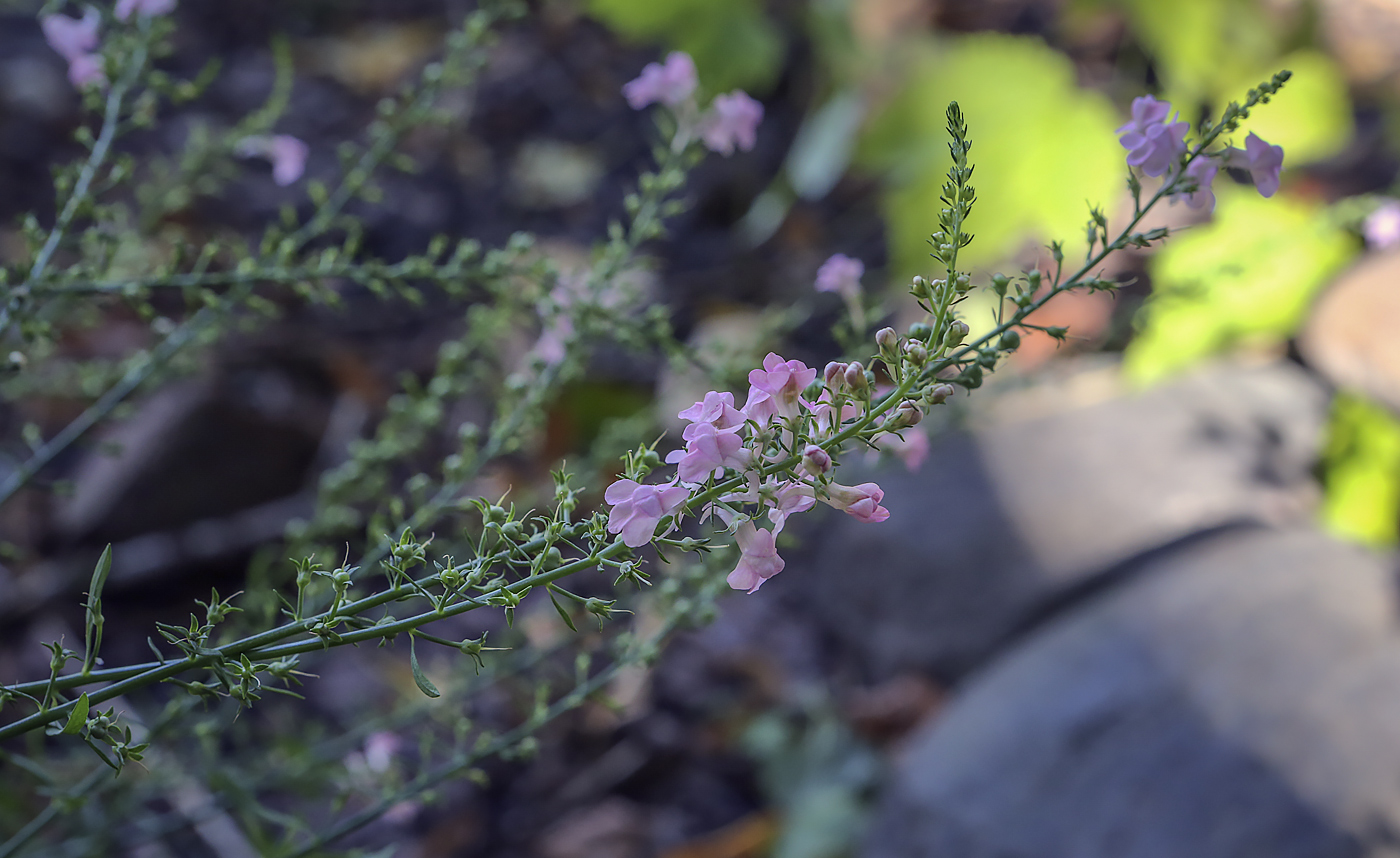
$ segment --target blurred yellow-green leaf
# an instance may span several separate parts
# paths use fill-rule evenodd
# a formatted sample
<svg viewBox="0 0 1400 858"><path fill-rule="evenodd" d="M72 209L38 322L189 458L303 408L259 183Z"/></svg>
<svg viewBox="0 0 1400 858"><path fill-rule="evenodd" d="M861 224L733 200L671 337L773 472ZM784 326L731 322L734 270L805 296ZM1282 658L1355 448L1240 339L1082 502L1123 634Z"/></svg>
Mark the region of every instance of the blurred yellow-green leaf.
<svg viewBox="0 0 1400 858"><path fill-rule="evenodd" d="M672 49L689 53L695 61L701 83L711 93L725 92L737 88L760 94L771 87L783 61L785 46L780 30L764 12L762 0L588 0L588 12L626 38L636 41L657 41Z"/></svg>
<svg viewBox="0 0 1400 858"><path fill-rule="evenodd" d="M1221 100L1243 100L1243 92L1273 72L1253 80L1249 77L1279 54L1280 35L1272 17L1265 15L1257 0L1117 0L1129 16L1133 33L1146 49L1163 84L1164 95L1182 107ZM1195 121L1190 109L1183 109L1183 117ZM1249 81L1236 92L1242 78Z"/></svg>
<svg viewBox="0 0 1400 858"><path fill-rule="evenodd" d="M970 124L978 201L967 228L977 236L960 259L970 267L993 264L1019 248L1028 239L1044 242L1065 238L1072 259L1073 240L1082 235L1089 203L1110 204L1121 192L1125 172L1124 153L1112 131L1122 121L1104 95L1078 88L1071 62L1038 39L989 34L972 36L937 45L928 42L911 65L906 86L869 125L858 153L862 163L888 173L884 202L896 267L901 277L928 269L927 240L938 221L940 191L949 162L944 112L949 101L958 100Z"/></svg>
<svg viewBox="0 0 1400 858"><path fill-rule="evenodd" d="M1324 460L1324 479L1326 491L1322 512L1324 526L1336 535L1371 545L1382 546L1395 544L1397 536L1397 521L1400 517L1400 422L1384 408L1358 396L1343 393L1334 402Z"/></svg>
<svg viewBox="0 0 1400 858"><path fill-rule="evenodd" d="M1356 253L1356 242L1322 205L1285 196L1264 200L1251 188L1230 185L1224 176L1216 181L1217 207L1213 223L1175 236L1150 263L1154 297L1138 315L1139 333L1125 352L1125 373L1138 382L1151 382L1242 342L1279 342L1291 334L1300 323L1315 292Z"/></svg>
<svg viewBox="0 0 1400 858"><path fill-rule="evenodd" d="M1348 143L1353 133L1352 108L1346 80L1334 62L1322 52L1303 49L1278 59L1243 76L1225 91L1235 100L1242 100L1246 91L1281 69L1289 69L1294 74L1282 91L1267 104L1254 109L1250 118L1242 122L1233 142L1242 147L1245 136L1252 130L1267 142L1284 147L1286 165L1297 165L1334 155Z"/></svg>

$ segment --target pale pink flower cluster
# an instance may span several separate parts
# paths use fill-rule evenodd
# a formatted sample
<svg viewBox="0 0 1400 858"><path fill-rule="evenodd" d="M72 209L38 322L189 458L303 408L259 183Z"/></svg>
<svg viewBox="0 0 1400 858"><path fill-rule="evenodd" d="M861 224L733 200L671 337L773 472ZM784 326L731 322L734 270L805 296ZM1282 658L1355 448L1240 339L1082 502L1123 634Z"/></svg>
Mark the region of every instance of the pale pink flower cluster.
<svg viewBox="0 0 1400 858"><path fill-rule="evenodd" d="M1183 176L1193 182L1192 189L1172 194L1173 200L1184 200L1190 208L1214 209L1215 197L1211 186L1222 164L1247 170L1261 196L1270 197L1278 190L1284 150L1279 146L1269 144L1252 132L1247 136L1244 150L1231 147L1218 152L1199 154L1181 173L1179 163L1188 150L1184 139L1190 124L1179 120L1166 121L1172 106L1149 95L1134 99L1131 109L1131 121L1117 129L1121 143L1128 151L1127 164L1140 168L1148 176Z"/></svg>
<svg viewBox="0 0 1400 858"><path fill-rule="evenodd" d="M307 144L295 137L288 135L261 135L245 138L237 144L235 151L240 157L262 157L271 163L274 182L280 186L288 186L300 179L304 173L309 151Z"/></svg>
<svg viewBox="0 0 1400 858"><path fill-rule="evenodd" d="M756 144L756 132L764 113L762 105L740 90L716 96L708 110L701 112L693 99L698 83L695 65L690 56L682 52L671 52L663 63L648 63L637 78L624 85L623 94L631 108L639 110L654 104L661 104L671 109L679 119L678 139L687 142L697 137L712 151L728 156L737 149L749 152Z"/></svg>
<svg viewBox="0 0 1400 858"><path fill-rule="evenodd" d="M727 578L731 587L753 592L785 566L776 549L776 539L790 516L807 511L819 500L864 522L882 522L890 515L882 505L883 491L874 483L847 486L831 481L827 475L833 465L830 454L817 442L835 434L844 422L858 417L862 409L851 401L848 376L865 383L864 369L858 364L833 364L817 402L807 401L803 392L817 380L818 370L770 352L760 369L750 371L748 398L741 409L732 393L713 391L677 415L690 423L681 434L686 447L670 452L665 461L679 466L673 481L653 486L626 479L612 483L604 494L612 508L607 528L631 548L647 544L656 534L656 528L668 515L678 519L692 493L711 480L743 475L747 488L720 496L702 512L719 518L734 532L741 560ZM762 478L755 465L784 459L794 449L801 449L800 462L791 474ZM772 527L760 527L756 520L764 514ZM780 448L767 446L779 438L786 439Z"/></svg>
<svg viewBox="0 0 1400 858"><path fill-rule="evenodd" d="M81 89L92 85L105 86L107 82L102 55L98 52L99 40L100 14L96 9L89 7L81 20L64 15L51 15L41 18L41 29L49 45L69 63L68 75L73 87Z"/></svg>

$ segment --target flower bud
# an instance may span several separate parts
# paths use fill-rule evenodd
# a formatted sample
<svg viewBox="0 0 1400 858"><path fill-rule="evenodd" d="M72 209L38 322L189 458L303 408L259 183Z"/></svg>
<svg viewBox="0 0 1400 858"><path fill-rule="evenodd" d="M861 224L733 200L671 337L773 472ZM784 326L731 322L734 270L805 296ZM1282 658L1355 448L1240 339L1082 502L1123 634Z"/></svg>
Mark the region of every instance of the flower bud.
<svg viewBox="0 0 1400 858"><path fill-rule="evenodd" d="M503 508L497 505L492 505L486 509L483 518L489 523L499 524L505 522L508 516L507 511Z"/></svg>
<svg viewBox="0 0 1400 858"><path fill-rule="evenodd" d="M958 274L954 281L954 287L958 294L965 294L971 289L971 282L969 276L966 273Z"/></svg>
<svg viewBox="0 0 1400 858"><path fill-rule="evenodd" d="M1038 269L1034 269L1027 273L1027 279L1031 293L1038 291L1042 278L1042 272Z"/></svg>
<svg viewBox="0 0 1400 858"><path fill-rule="evenodd" d="M916 403L905 399L897 406L892 414L883 425L884 430L892 432L898 431L918 424L922 419L923 415L922 411Z"/></svg>
<svg viewBox="0 0 1400 858"><path fill-rule="evenodd" d="M945 383L941 383L929 389L925 394L924 399L931 405L941 404L955 393L955 389L952 385Z"/></svg>
<svg viewBox="0 0 1400 858"><path fill-rule="evenodd" d="M1005 352L1012 352L1016 350L1022 342L1019 333L1014 330L1007 330L1002 335L999 342L998 349Z"/></svg>
<svg viewBox="0 0 1400 858"><path fill-rule="evenodd" d="M1009 278L999 272L991 277L991 284L995 292L1001 297L1005 296L1010 282Z"/></svg>
<svg viewBox="0 0 1400 858"><path fill-rule="evenodd" d="M954 319L948 326L945 338L945 346L952 347L959 345L970 332L970 328L964 321Z"/></svg>
<svg viewBox="0 0 1400 858"><path fill-rule="evenodd" d="M827 452L815 444L808 444L804 450L801 462L802 469L811 476L816 477L825 473L831 468L831 458Z"/></svg>
<svg viewBox="0 0 1400 858"><path fill-rule="evenodd" d="M925 347L921 343L911 341L905 343L904 349L906 357L916 366L922 366L927 360L928 355Z"/></svg>
<svg viewBox="0 0 1400 858"><path fill-rule="evenodd" d="M834 392L838 392L844 382L844 376L847 369L848 365L842 362L832 361L825 368L823 376L826 387Z"/></svg>
<svg viewBox="0 0 1400 858"><path fill-rule="evenodd" d="M931 298L931 292L927 279L921 276L916 275L913 279L910 289L912 295L917 298L927 300Z"/></svg>
<svg viewBox="0 0 1400 858"><path fill-rule="evenodd" d="M875 338L876 343L882 355L896 355L898 346L899 337L893 328L886 327L881 329L876 333Z"/></svg>
<svg viewBox="0 0 1400 858"><path fill-rule="evenodd" d="M858 395L863 395L868 390L869 386L864 366L858 361L853 361L848 365L845 375L845 383L850 390Z"/></svg>
<svg viewBox="0 0 1400 858"><path fill-rule="evenodd" d="M926 343L930 338L932 334L932 329L930 325L920 322L910 326L908 333L909 338L915 340Z"/></svg>

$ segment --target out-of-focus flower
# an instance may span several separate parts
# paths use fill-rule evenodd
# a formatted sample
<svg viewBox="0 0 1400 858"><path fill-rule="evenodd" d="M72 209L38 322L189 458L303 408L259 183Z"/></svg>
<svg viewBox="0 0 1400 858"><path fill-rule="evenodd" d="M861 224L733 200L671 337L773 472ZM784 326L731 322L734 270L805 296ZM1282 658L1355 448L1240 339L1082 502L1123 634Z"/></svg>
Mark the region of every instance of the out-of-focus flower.
<svg viewBox="0 0 1400 858"><path fill-rule="evenodd" d="M623 94L632 108L639 110L653 103L661 103L673 108L686 101L693 93L697 84L697 75L694 63L688 54L681 52L672 52L667 57L664 64L648 63L637 78L624 85Z"/></svg>
<svg viewBox="0 0 1400 858"><path fill-rule="evenodd" d="M1194 191L1173 195L1173 202L1178 198L1184 198L1187 206L1194 209L1214 210L1215 196L1211 187L1219 168L1218 163L1202 154L1190 163L1185 172L1185 176L1196 181L1196 187Z"/></svg>
<svg viewBox="0 0 1400 858"><path fill-rule="evenodd" d="M95 53L99 43L100 12L90 6L82 19L61 15L51 15L41 18L41 29L49 45L69 63L68 75L71 83L77 88L81 89L90 85L105 85L107 81L102 55Z"/></svg>
<svg viewBox="0 0 1400 858"><path fill-rule="evenodd" d="M1270 197L1278 190L1284 153L1281 146L1271 145L1252 132L1246 138L1243 153L1244 166L1249 171L1259 193L1266 198Z"/></svg>
<svg viewBox="0 0 1400 858"><path fill-rule="evenodd" d="M862 522L871 523L884 522L889 516L889 511L880 505L883 498L883 490L875 483L870 482L854 486L845 486L835 482L827 486L830 497L821 499L826 503L853 516Z"/></svg>
<svg viewBox="0 0 1400 858"><path fill-rule="evenodd" d="M736 90L731 93L717 96L701 123L701 138L709 150L728 156L732 154L736 147L744 151L750 151L756 143L756 130L764 114L763 106L742 91Z"/></svg>
<svg viewBox="0 0 1400 858"><path fill-rule="evenodd" d="M916 472L920 468L930 452L930 443L927 433L919 430L907 430L901 435L892 433L879 436L877 442L881 448L895 454L904 464L910 472Z"/></svg>
<svg viewBox="0 0 1400 858"><path fill-rule="evenodd" d="M280 186L287 186L297 181L304 174L309 148L302 140L289 135L261 135L246 138L239 142L235 150L237 154L243 157L263 157L271 163L274 182Z"/></svg>
<svg viewBox="0 0 1400 858"><path fill-rule="evenodd" d="M628 479L622 479L611 484L605 491L605 500L613 506L607 528L610 533L621 533L625 544L634 548L646 545L651 539L660 520L680 507L690 494L685 487L673 485L643 485Z"/></svg>
<svg viewBox="0 0 1400 858"><path fill-rule="evenodd" d="M394 758L402 748L402 740L397 734L387 731L376 731L367 737L364 746L364 760L367 767L370 771L381 774L388 770Z"/></svg>
<svg viewBox="0 0 1400 858"><path fill-rule="evenodd" d="M176 0L119 0L114 10L116 18L125 21L134 13L150 17L168 14L176 7Z"/></svg>
<svg viewBox="0 0 1400 858"><path fill-rule="evenodd" d="M1362 229L1364 237L1370 246L1382 249L1400 244L1400 201L1390 200L1381 204L1365 219Z"/></svg>
<svg viewBox="0 0 1400 858"><path fill-rule="evenodd" d="M748 463L748 455L737 429L717 430L714 425L707 423L698 423L688 428L696 431L687 438L688 443L684 450L675 450L667 456L666 461L673 464L679 463L678 474L680 481L688 483L702 483L710 476L720 477L726 468L743 469Z"/></svg>
<svg viewBox="0 0 1400 858"><path fill-rule="evenodd" d="M1159 102L1150 95L1135 99L1131 109L1132 120L1115 131L1120 135L1120 142L1129 152L1127 164L1140 167L1147 176L1159 176L1167 172L1186 149L1184 139L1190 125L1186 121L1165 122L1171 105L1167 102Z"/></svg>
<svg viewBox="0 0 1400 858"><path fill-rule="evenodd" d="M819 269L816 276L815 289L822 292L835 292L848 299L853 298L861 292L861 278L864 274L865 266L861 260L838 253L830 257Z"/></svg>
<svg viewBox="0 0 1400 858"><path fill-rule="evenodd" d="M785 562L777 553L775 543L777 528L771 531L756 528L751 522L741 523L734 534L742 555L736 567L728 576L727 581L732 588L752 593L758 590L765 581L784 569Z"/></svg>

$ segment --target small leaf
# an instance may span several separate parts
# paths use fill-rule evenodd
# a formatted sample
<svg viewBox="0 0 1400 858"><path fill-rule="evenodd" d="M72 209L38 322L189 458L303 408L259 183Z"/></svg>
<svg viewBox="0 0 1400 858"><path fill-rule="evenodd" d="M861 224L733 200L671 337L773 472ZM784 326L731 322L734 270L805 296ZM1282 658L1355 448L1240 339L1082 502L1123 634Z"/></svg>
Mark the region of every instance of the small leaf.
<svg viewBox="0 0 1400 858"><path fill-rule="evenodd" d="M84 692L78 699L62 731L63 734L77 734L86 723L90 705L88 694Z"/></svg>
<svg viewBox="0 0 1400 858"><path fill-rule="evenodd" d="M439 698L441 694L434 684L429 680L422 670L416 657L416 651L414 643L414 638L410 635L410 662L414 680L420 691L430 698Z"/></svg>
<svg viewBox="0 0 1400 858"><path fill-rule="evenodd" d="M549 596L554 607L571 631L578 632L575 624L567 611L555 597L554 590L552 586L548 588Z"/></svg>
<svg viewBox="0 0 1400 858"><path fill-rule="evenodd" d="M87 606L89 612L95 611L99 605L102 591L111 568L112 552L111 544L109 543L100 557L94 569L89 588Z"/></svg>

